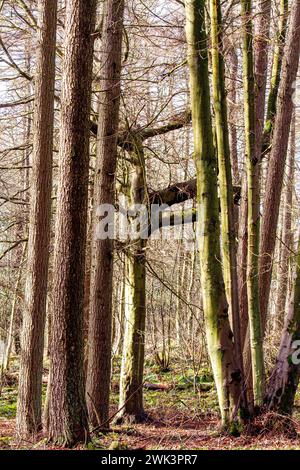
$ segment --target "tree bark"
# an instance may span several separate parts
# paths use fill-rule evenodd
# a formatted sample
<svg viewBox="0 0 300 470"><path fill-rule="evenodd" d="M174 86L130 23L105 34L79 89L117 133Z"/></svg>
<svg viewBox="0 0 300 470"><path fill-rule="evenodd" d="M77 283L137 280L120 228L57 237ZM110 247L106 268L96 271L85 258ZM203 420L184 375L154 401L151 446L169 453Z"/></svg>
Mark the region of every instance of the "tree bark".
<svg viewBox="0 0 300 470"><path fill-rule="evenodd" d="M205 22L205 0L186 0L185 4L186 12L186 35L188 47L188 62L190 73L190 85L194 139L194 151L197 175L197 201L199 206L198 229L198 246L201 270L201 280L203 291L203 306L206 325L207 343L216 385L223 426L229 428L234 425L240 404L241 392L241 373L236 364L234 353L234 348L228 315L228 305L226 299L220 257L219 222L219 208L217 192L217 164L213 142L212 123L211 119L207 41Z"/></svg>
<svg viewBox="0 0 300 470"><path fill-rule="evenodd" d="M295 157L296 143L295 136L296 132L295 125L296 125L295 112L294 113L293 122L291 131L290 142L290 147L287 172L287 178L285 192L283 200L283 217L282 236L279 242L281 250L281 258L278 265L277 286L275 306L275 318L274 331L279 332L281 331L284 325L284 315L288 291L289 268L290 262L293 239L292 224L292 209L294 184L295 162Z"/></svg>
<svg viewBox="0 0 300 470"><path fill-rule="evenodd" d="M263 151L269 145L274 123L276 113L277 99L280 82L284 47L286 35L288 12L288 0L280 0L280 15L277 36L273 56L273 60L270 89L268 100L266 121L264 133Z"/></svg>
<svg viewBox="0 0 300 470"><path fill-rule="evenodd" d="M260 0L258 8L257 21L257 25L255 33L254 49L255 91L255 99L254 103L255 109L255 158L257 162L255 166L255 178L258 194L260 190L260 178L261 152L263 141L263 134L265 111L268 57L268 53L270 30L271 4L271 0ZM253 379L251 367L250 335L248 317L247 275L248 243L248 209L248 198L247 181L244 180L244 187L242 190L244 197L242 198L241 221L240 255L239 262L240 266L239 270L240 274L240 302L241 322L242 326L241 331L244 359L246 383L249 404L253 404ZM258 197L255 210L259 219L259 199Z"/></svg>
<svg viewBox="0 0 300 470"><path fill-rule="evenodd" d="M63 68L62 93L60 157L59 180L54 254L54 274L51 361L51 378L49 394L49 419L48 436L54 442L68 446L87 439L88 432L83 373L83 325L84 303L84 280L88 187L89 159L89 122L92 74L93 46L93 34L95 24L96 0L68 0L66 6L65 39L65 51Z"/></svg>
<svg viewBox="0 0 300 470"><path fill-rule="evenodd" d="M280 348L274 368L271 374L265 399L268 408L283 414L291 415L296 393L298 387L300 375L300 368L299 353L295 350L299 350L300 330L300 239L299 237L298 253L296 262L297 266L295 279L295 283L288 308L283 331ZM292 356L296 352L296 357Z"/></svg>
<svg viewBox="0 0 300 470"><path fill-rule="evenodd" d="M23 315L23 322L21 346L21 354L16 429L18 436L25 437L37 432L41 427L41 407L44 333L46 310L51 213L52 167L53 141L55 62L57 0L39 1L39 12L40 18L35 87L35 103L33 133L33 173L31 181L31 201L29 221L29 233L27 267L27 273L25 291L25 309Z"/></svg>
<svg viewBox="0 0 300 470"><path fill-rule="evenodd" d="M246 163L247 173L248 225L247 269L247 286L248 308L252 365L252 371L254 402L254 406L260 406L263 400L264 386L264 366L261 323L259 304L258 266L259 244L259 220L260 216L259 209L260 205L259 188L259 159L256 154L255 113L255 89L253 47L252 18L252 4L251 0L242 0L243 34L243 66L244 88L245 130Z"/></svg>
<svg viewBox="0 0 300 470"><path fill-rule="evenodd" d="M296 79L299 62L300 44L300 0L294 0L291 11L288 36L283 59L281 84L278 96L277 108L272 141L272 146L267 175L264 209L262 219L260 257L260 263L259 282L263 287L260 291L260 307L262 319L263 329L265 329L268 307L269 298L272 274L272 265L276 239L276 235L282 186L290 131L290 127L293 110L293 100L294 84Z"/></svg>
<svg viewBox="0 0 300 470"><path fill-rule="evenodd" d="M225 70L223 56L223 42L222 19L221 4L219 0L210 0L212 72L212 83L215 118L216 137L218 161L218 175L221 209L221 225L222 255L223 273L225 284L226 295L229 303L229 311L232 321L232 325L234 337L235 356L241 373L241 379L243 383L243 364L241 342L238 288L237 265L237 255L233 193L232 174L230 152L229 133L227 113L227 105L225 83Z"/></svg>
<svg viewBox="0 0 300 470"><path fill-rule="evenodd" d="M147 417L143 405L143 381L145 338L146 306L146 269L145 260L146 241L140 237L138 239L130 241L130 248L126 248L125 255L126 276L125 283L125 327L120 382L119 412L116 418L116 423L127 422L131 423L144 421ZM145 163L142 145L141 141L135 141L135 151L132 155L132 160L136 163L131 167L130 184L130 193L129 195L130 203L134 205L145 204ZM129 223L134 223L134 218L129 217Z"/></svg>
<svg viewBox="0 0 300 470"><path fill-rule="evenodd" d="M113 205L115 201L115 177L117 158L117 143L119 119L119 111L121 87L120 81L124 0L109 0L106 5L102 37L103 65L101 72L103 77L101 81L103 90L100 94L97 146L97 155L94 186L94 224L98 222L97 209L102 204L108 204ZM87 386L87 402L90 421L95 426L108 421L109 394L110 390L111 361L112 309L113 240L108 238L103 240L95 239L95 233L92 243L92 268L90 290L89 342Z"/></svg>

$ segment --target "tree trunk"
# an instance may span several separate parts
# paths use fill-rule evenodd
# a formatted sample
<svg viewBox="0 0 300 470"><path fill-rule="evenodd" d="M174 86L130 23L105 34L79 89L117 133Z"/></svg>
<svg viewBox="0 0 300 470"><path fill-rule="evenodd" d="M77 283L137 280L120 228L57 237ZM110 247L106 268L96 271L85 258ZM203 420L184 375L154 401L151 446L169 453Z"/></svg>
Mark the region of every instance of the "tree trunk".
<svg viewBox="0 0 300 470"><path fill-rule="evenodd" d="M263 150L268 146L273 128L276 113L277 99L280 82L285 39L286 35L288 12L288 0L280 0L280 14L279 23L276 41L273 56L273 62L271 75L271 79L270 90L268 100L266 122L264 132L264 146Z"/></svg>
<svg viewBox="0 0 300 470"><path fill-rule="evenodd" d="M246 161L247 173L248 222L247 272L247 286L248 310L250 333L254 403L255 406L260 406L263 400L264 386L264 366L261 323L259 303L258 265L259 243L259 210L260 206L259 197L259 159L256 154L255 125L255 87L254 72L253 49L252 17L252 4L251 0L242 0L242 10L244 34L243 43L243 66L244 88L245 128Z"/></svg>
<svg viewBox="0 0 300 470"><path fill-rule="evenodd" d="M284 314L288 290L289 268L293 238L292 227L292 208L294 184L295 160L296 140L295 142L296 124L296 117L294 112L293 122L290 139L290 147L287 172L287 179L284 197L283 212L282 236L280 242L279 240L281 251L281 258L279 262L278 269L277 287L275 307L275 323L273 326L275 331L279 333L282 329L284 324Z"/></svg>
<svg viewBox="0 0 300 470"><path fill-rule="evenodd" d="M241 373L236 364L234 356L234 348L228 315L228 306L226 298L220 258L219 221L219 207L217 191L217 163L214 149L211 117L208 66L207 41L205 23L205 0L186 0L186 33L188 48L188 61L190 73L190 83L192 114L194 137L194 151L197 174L198 230L198 246L201 270L201 282L203 290L203 306L206 325L207 343L217 389L223 427L229 428L236 420L241 398Z"/></svg>
<svg viewBox="0 0 300 470"><path fill-rule="evenodd" d="M124 0L109 0L106 5L102 37L103 65L101 71L103 75L102 86L103 91L100 95L98 132L97 141L97 158L95 171L94 194L94 225L98 222L97 211L101 204L108 204L113 205L115 201L115 177L117 158L117 141L119 118L119 111L121 87L120 82ZM87 402L90 421L95 426L107 422L108 418L111 367L112 299L113 251L113 239L108 238L104 239L93 239L92 244L92 269L90 289L89 345L87 385Z"/></svg>
<svg viewBox="0 0 300 470"><path fill-rule="evenodd" d="M255 82L256 86L255 95L255 149L256 157L258 160L258 165L260 165L261 159L261 153L262 145L265 113L266 93L266 88L268 72L268 53L270 32L271 10L271 0L260 0L259 11L257 17L257 30L255 36Z"/></svg>
<svg viewBox="0 0 300 470"><path fill-rule="evenodd" d="M229 303L229 312L231 316L234 338L235 355L241 374L241 378L243 383L243 366L241 342L238 288L236 240L232 176L230 154L229 131L228 127L226 94L225 83L225 71L223 57L223 38L221 5L219 0L210 0L211 35L212 57L212 69L213 93L218 162L218 175L221 209L221 225L222 255L223 273L227 299Z"/></svg>
<svg viewBox="0 0 300 470"><path fill-rule="evenodd" d="M57 0L39 1L40 25L38 43L37 63L35 85L35 105L33 133L33 173L31 183L31 203L29 221L29 233L27 267L27 273L25 291L25 306L22 331L18 402L16 428L18 436L25 437L37 432L41 426L41 408L44 330L45 324L50 233L51 209L52 169L55 71L55 57Z"/></svg>
<svg viewBox="0 0 300 470"><path fill-rule="evenodd" d="M256 87L255 92L255 158L257 162L255 166L257 191L259 192L260 180L261 150L262 149L266 94L268 55L270 28L271 4L271 0L260 0L257 18L257 25L254 44L255 52L255 62L254 66ZM250 335L248 317L247 275L248 241L248 190L243 187L242 192L243 196L242 201L241 218L240 259L239 257L240 266L239 270L240 274L240 294L241 330L247 391L249 404L253 406L253 385L252 364L250 346ZM259 198L257 204L256 210L259 218ZM248 186L246 180L244 180L244 186Z"/></svg>
<svg viewBox="0 0 300 470"><path fill-rule="evenodd" d="M299 347L300 341L300 237L299 239L296 275L295 283L288 308L283 331L280 348L275 366L271 374L265 399L269 409L274 410L280 413L289 415L291 414L299 382L300 374Z"/></svg>
<svg viewBox="0 0 300 470"><path fill-rule="evenodd" d="M13 344L14 330L16 315L18 308L19 303L20 285L22 274L22 266L26 249L26 243L23 247L23 250L20 262L19 271L16 284L12 305L11 310L11 314L9 324L9 328L5 348L2 364L2 368L1 369L4 373L8 371L9 367L11 352Z"/></svg>
<svg viewBox="0 0 300 470"><path fill-rule="evenodd" d="M65 51L63 68L60 155L60 177L58 191L56 231L54 254L54 274L51 358L51 375L49 405L49 425L48 430L49 438L54 442L68 446L72 445L87 438L88 433L83 374L83 326L84 304L84 279L89 165L89 135L90 125L89 120L91 92L93 48L93 37L96 8L96 0L68 0L66 6L65 39Z"/></svg>
<svg viewBox="0 0 300 470"><path fill-rule="evenodd" d="M146 418L143 405L143 380L145 337L146 307L146 280L145 257L146 241L139 237L138 240L130 240L130 248L126 249L125 256L126 273L125 288L125 326L120 383L119 412L116 418L116 422L127 422L131 423L144 421ZM130 201L132 205L145 204L145 165L143 149L140 142L134 142L135 151L132 155L132 160L136 162L131 169L132 170L130 186ZM134 219L129 218L129 222L134 222Z"/></svg>
<svg viewBox="0 0 300 470"><path fill-rule="evenodd" d="M276 239L276 234L284 173L291 122L293 110L293 98L294 84L296 79L299 61L300 45L300 0L294 0L290 15L289 31L282 66L282 76L278 99L276 116L272 141L272 146L267 175L264 210L262 220L260 258L260 265L259 282L263 287L260 291L260 308L262 317L263 329L265 329L268 307L269 298L272 274L272 264Z"/></svg>

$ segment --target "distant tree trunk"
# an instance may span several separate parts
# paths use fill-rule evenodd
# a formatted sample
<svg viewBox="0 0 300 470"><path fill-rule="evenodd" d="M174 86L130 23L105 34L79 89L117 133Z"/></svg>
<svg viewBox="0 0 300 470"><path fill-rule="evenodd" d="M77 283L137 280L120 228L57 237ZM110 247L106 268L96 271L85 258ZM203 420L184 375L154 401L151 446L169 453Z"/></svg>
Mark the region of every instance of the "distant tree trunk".
<svg viewBox="0 0 300 470"><path fill-rule="evenodd" d="M295 283L288 308L283 331L280 348L274 368L271 373L265 400L268 408L287 415L291 414L299 382L300 374L299 348L300 342L300 237L299 239L298 252L296 264L297 266L295 279Z"/></svg>
<svg viewBox="0 0 300 470"><path fill-rule="evenodd" d="M263 325L263 330L265 329L268 307L269 298L272 274L272 264L276 239L276 234L284 173L293 109L293 100L294 84L296 79L299 62L300 44L300 0L294 0L290 15L289 31L282 66L282 75L280 88L278 96L277 108L272 141L272 146L267 175L264 210L262 219L260 257L260 267L259 282L263 287L260 291L260 307Z"/></svg>
<svg viewBox="0 0 300 470"><path fill-rule="evenodd" d="M236 359L241 373L241 378L243 383L243 366L241 342L237 269L237 261L234 206L232 176L230 153L229 133L227 113L227 107L225 83L225 70L223 56L223 31L221 5L220 0L210 0L210 4L212 59L212 72L213 94L217 148L218 160L218 178L220 191L221 217L222 259L225 286L227 299L229 303L229 312L231 316L234 338L234 343Z"/></svg>
<svg viewBox="0 0 300 470"><path fill-rule="evenodd" d="M219 207L217 191L217 164L213 142L208 67L207 40L205 22L205 0L186 0L185 4L186 12L186 33L188 48L188 61L190 73L190 83L192 114L194 137L194 150L197 173L197 201L199 205L198 224L198 243L201 271L201 281L203 292L203 306L206 325L207 343L217 389L223 427L228 428L235 422L240 404L241 392L241 373L236 364L234 354L233 335L230 328L225 290L220 259L219 220Z"/></svg>
<svg viewBox="0 0 300 470"><path fill-rule="evenodd" d="M29 221L29 232L27 270L25 293L25 309L23 315L23 324L21 346L21 358L20 365L16 430L18 435L24 437L37 432L41 426L41 408L44 332L46 313L46 305L51 214L52 166L53 140L54 102L55 67L55 52L57 5L57 0L39 1L39 12L40 18L35 86L35 104L33 134L33 173L31 183L31 203Z"/></svg>
<svg viewBox="0 0 300 470"><path fill-rule="evenodd" d="M252 366L254 404L259 407L263 402L264 385L264 367L261 322L259 304L258 264L259 244L259 210L260 206L259 199L259 159L256 154L255 125L255 89L253 47L252 18L252 4L251 0L242 0L242 12L244 33L243 44L243 65L244 87L245 127L246 156L248 199L248 238L247 261L247 287L248 309Z"/></svg>
<svg viewBox="0 0 300 470"><path fill-rule="evenodd" d="M288 290L289 269L293 239L292 228L292 209L294 184L295 162L296 140L295 141L296 128L296 117L294 112L293 120L290 139L290 146L287 173L287 179L283 202L283 217L282 236L280 242L279 240L281 251L281 258L279 262L278 269L277 287L275 307L275 325L273 325L275 331L281 331L284 324L284 315Z"/></svg>
<svg viewBox="0 0 300 470"><path fill-rule="evenodd" d="M238 280L239 302L239 307L241 327L241 345L244 349L248 325L248 309L247 286L247 257L248 235L248 210L247 187L247 178L245 172L242 177L241 200L241 205L239 213L238 250L237 254L238 264Z"/></svg>
<svg viewBox="0 0 300 470"><path fill-rule="evenodd" d="M124 332L125 303L125 280L126 282L125 275L126 274L125 267L125 259L122 255L122 263L120 285L118 291L117 308L116 306L115 320L116 324L115 329L116 330L115 335L113 348L113 352L114 356L120 357L122 352L122 348Z"/></svg>
<svg viewBox="0 0 300 470"><path fill-rule="evenodd" d="M106 4L102 37L103 63L101 71L103 78L101 82L103 91L100 95L98 132L97 141L97 157L95 170L94 193L94 225L98 222L97 209L102 204L108 204L113 205L115 201L115 177L117 158L117 142L121 86L120 81L124 0L109 0ZM113 250L113 239L96 239L93 233L92 248L92 269L90 291L89 344L87 384L87 402L90 421L95 426L107 422L109 401L111 367L112 331L112 300Z"/></svg>
<svg viewBox="0 0 300 470"><path fill-rule="evenodd" d="M227 55L228 55L228 61L227 72L230 77L230 84L228 92L229 106L229 121L230 143L230 152L232 169L233 181L233 185L239 185L241 180L240 175L238 161L238 150L237 131L236 122L235 124L236 110L238 105L237 102L237 87L238 65L238 57L237 52L234 45L230 44ZM238 204L234 206L238 209Z"/></svg>
<svg viewBox="0 0 300 470"><path fill-rule="evenodd" d="M90 124L89 120L91 92L93 49L93 34L95 25L96 0L67 0L66 7L65 36L65 52L63 65L60 155L60 176L58 192L56 231L54 254L53 309L51 343L51 375L49 403L49 419L48 436L54 442L68 446L87 439L88 431L83 372L83 325L84 303L84 280L88 187L89 161L89 136Z"/></svg>
<svg viewBox="0 0 300 470"><path fill-rule="evenodd" d="M259 166L260 165L261 159L261 153L265 114L266 92L266 88L268 72L268 55L270 31L271 13L271 0L260 0L259 7L259 11L257 17L257 28L255 36L254 48L255 54L255 82L256 86L255 95L255 151Z"/></svg>
<svg viewBox="0 0 300 470"><path fill-rule="evenodd" d="M131 423L144 421L146 418L143 405L143 381L145 338L146 306L146 273L145 258L146 240L140 238L130 241L130 248L126 249L125 256L126 275L125 282L125 326L122 361L120 380L120 385L119 412L115 422L127 422ZM131 166L130 204L145 204L145 165L143 149L140 142L136 141L134 144L135 151L131 153L132 159L136 163Z"/></svg>
<svg viewBox="0 0 300 470"><path fill-rule="evenodd" d="M24 260L24 257L26 249L26 244L24 244L20 262L19 270L15 288L11 310L10 320L9 321L9 328L7 336L4 354L2 364L2 372L6 372L9 370L10 358L13 344L14 332L15 321L19 303L20 285L22 274L22 264Z"/></svg>
<svg viewBox="0 0 300 470"><path fill-rule="evenodd" d="M268 146L273 128L276 113L277 99L279 89L281 74L285 40L286 36L288 12L288 0L280 0L280 14L276 42L273 55L273 60L270 89L268 100L266 122L264 132L264 147Z"/></svg>

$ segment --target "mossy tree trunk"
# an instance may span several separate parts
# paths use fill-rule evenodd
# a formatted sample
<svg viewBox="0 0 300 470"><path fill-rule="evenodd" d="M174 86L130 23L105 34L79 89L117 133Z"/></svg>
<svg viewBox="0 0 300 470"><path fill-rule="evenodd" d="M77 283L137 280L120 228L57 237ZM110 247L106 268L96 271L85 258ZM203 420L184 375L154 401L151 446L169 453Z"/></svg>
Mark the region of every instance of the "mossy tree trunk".
<svg viewBox="0 0 300 470"><path fill-rule="evenodd" d="M270 90L268 100L266 122L264 132L264 142L263 151L268 146L273 128L276 111L276 105L280 82L284 47L287 27L288 9L288 0L280 0L279 18L279 22L275 46L273 56L273 62L271 76Z"/></svg>
<svg viewBox="0 0 300 470"><path fill-rule="evenodd" d="M119 412L116 418L116 422L127 422L131 423L144 421L146 417L143 405L143 381L145 338L146 306L146 271L145 260L146 240L138 236L136 239L129 239L129 245L125 250L125 325L120 382ZM142 144L139 140L134 140L131 154L130 177L130 187L128 195L131 205L146 204L145 181L145 164ZM129 224L135 224L135 216L129 216Z"/></svg>
<svg viewBox="0 0 300 470"><path fill-rule="evenodd" d="M264 389L264 366L262 332L259 304L259 294L258 271L260 211L259 176L259 159L256 154L255 131L255 90L254 69L253 46L252 15L252 4L251 0L242 0L243 36L243 61L244 95L245 131L245 142L247 177L248 221L247 273L247 286L248 310L250 333L250 340L252 364L252 370L254 405L258 407L262 405Z"/></svg>
<svg viewBox="0 0 300 470"><path fill-rule="evenodd" d="M229 303L229 312L231 316L233 329L236 358L241 372L243 382L243 366L241 342L237 269L237 255L233 191L232 174L230 152L229 133L227 111L227 104L225 84L225 71L223 55L223 41L222 18L221 4L220 0L210 0L211 37L212 57L212 82L215 119L216 137L218 161L218 175L221 209L221 224L222 256L223 272L227 299Z"/></svg>
<svg viewBox="0 0 300 470"><path fill-rule="evenodd" d="M213 370L217 391L223 426L227 429L236 420L240 404L241 394L241 372L237 366L234 353L233 335L230 328L225 290L220 259L220 234L219 207L217 189L217 162L214 148L210 104L207 39L205 21L205 0L186 0L185 4L186 14L186 35L188 47L188 61L190 73L190 85L194 141L194 152L197 175L198 229L198 246L201 270L201 280L203 292L203 305L205 320L208 350Z"/></svg>
<svg viewBox="0 0 300 470"><path fill-rule="evenodd" d="M254 59L255 79L255 141L256 177L257 186L260 184L260 173L261 157L265 111L266 93L269 43L271 15L271 0L260 0L258 6L256 18L257 25L255 29L255 38L254 45L255 55ZM251 359L250 336L248 316L247 280L248 232L248 201L247 178L244 183L241 216L242 214L241 225L241 247L240 288L242 303L240 304L241 308L242 328L242 341L244 345L244 360L247 391L249 404L253 405L252 363ZM258 206L257 212L260 211ZM260 204L258 199L257 204Z"/></svg>

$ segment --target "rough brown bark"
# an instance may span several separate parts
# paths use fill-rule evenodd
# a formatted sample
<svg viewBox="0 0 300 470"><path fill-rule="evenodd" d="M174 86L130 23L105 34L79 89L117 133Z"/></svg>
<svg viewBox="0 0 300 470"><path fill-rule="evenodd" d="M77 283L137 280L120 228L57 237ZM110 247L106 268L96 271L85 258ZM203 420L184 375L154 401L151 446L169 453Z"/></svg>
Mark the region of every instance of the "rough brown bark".
<svg viewBox="0 0 300 470"><path fill-rule="evenodd" d="M58 191L57 213L54 256L54 275L51 359L51 379L49 393L49 418L48 435L51 440L60 444L69 446L86 439L88 433L83 374L83 321L84 299L84 280L89 160L89 122L91 91L93 48L93 34L95 22L96 0L68 0L66 6L65 39L65 52L63 65L60 155L60 175Z"/></svg>
<svg viewBox="0 0 300 470"><path fill-rule="evenodd" d="M278 267L277 287L275 309L275 318L274 331L281 331L284 324L284 314L288 290L289 267L289 263L291 255L291 250L293 241L292 222L292 213L293 193L294 183L295 161L295 144L296 146L295 135L296 130L295 127L295 111L294 114L290 142L290 147L287 172L287 180L283 202L283 219L282 236L280 242L281 256Z"/></svg>
<svg viewBox="0 0 300 470"><path fill-rule="evenodd" d="M268 53L270 30L271 0L260 0L259 7L259 11L257 17L257 30L255 36L254 48L255 56L255 79L256 83L255 102L255 113L256 120L255 137L256 155L259 162L261 161L261 153L263 137L264 121L265 114L266 92L268 61Z"/></svg>
<svg viewBox="0 0 300 470"><path fill-rule="evenodd" d="M44 330L46 314L46 304L51 214L52 162L54 103L56 23L57 11L57 0L39 1L39 12L40 18L35 87L35 103L33 133L33 172L31 182L31 203L29 221L29 234L26 283L25 290L25 309L23 315L23 322L18 402L16 429L19 436L25 437L38 431L41 426L42 360L43 362Z"/></svg>
<svg viewBox="0 0 300 470"><path fill-rule="evenodd" d="M115 175L117 159L117 142L119 118L119 109L121 88L120 83L124 0L109 0L106 5L102 38L103 62L101 83L103 91L100 95L97 146L97 156L94 185L94 224L98 222L97 211L98 206L102 204L115 204ZM92 266L90 290L89 344L87 383L87 401L90 422L95 426L104 423L108 424L108 412L111 366L112 303L113 248L113 240L108 238L104 240L94 239L92 243Z"/></svg>
<svg viewBox="0 0 300 470"><path fill-rule="evenodd" d="M263 326L265 330L272 274L272 265L276 239L276 234L284 172L293 108L293 100L294 84L296 77L299 63L300 43L300 0L294 0L290 14L289 31L283 59L281 84L278 96L277 111L275 120L271 154L269 162L266 185L264 212L262 218L260 258L260 284L263 288L260 289L260 307Z"/></svg>

